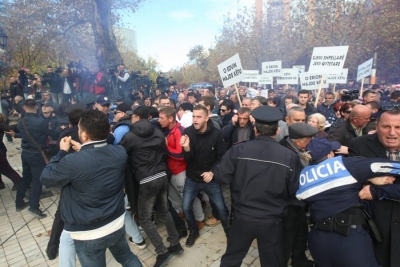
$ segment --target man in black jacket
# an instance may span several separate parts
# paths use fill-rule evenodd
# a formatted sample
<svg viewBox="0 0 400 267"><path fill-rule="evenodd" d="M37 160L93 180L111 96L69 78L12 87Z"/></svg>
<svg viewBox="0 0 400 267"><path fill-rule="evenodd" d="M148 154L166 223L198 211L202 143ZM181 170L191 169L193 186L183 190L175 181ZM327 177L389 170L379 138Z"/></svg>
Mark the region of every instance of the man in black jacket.
<svg viewBox="0 0 400 267"><path fill-rule="evenodd" d="M199 230L194 217L193 208L193 202L195 197L203 190L208 196L210 201L214 203L215 211L219 216L225 232L228 234L228 210L225 204L222 192L221 186L216 180L212 180L214 168L221 160L226 151L226 148L223 139L222 132L214 127L214 125L209 118L207 108L201 105L197 105L193 110L193 125L185 129L185 135L181 137L180 143L184 150L184 157L187 163L186 173L187 177L184 188L183 197L183 209L190 233L186 243L186 247L192 247L195 241L199 236Z"/></svg>
<svg viewBox="0 0 400 267"><path fill-rule="evenodd" d="M248 141L254 139L255 135L254 134L254 129L253 125L250 120L250 115L251 109L244 107L239 108L237 114L233 116L230 122L222 129L224 140L227 145L227 149L231 148L235 144L239 142Z"/></svg>
<svg viewBox="0 0 400 267"><path fill-rule="evenodd" d="M62 104L63 100L63 95L62 91L60 75L59 74L54 72L52 66L51 65L47 66L47 73L44 74L40 83L44 86L48 84L49 86L49 90L51 94L52 101L58 105Z"/></svg>
<svg viewBox="0 0 400 267"><path fill-rule="evenodd" d="M359 156L369 158L382 158L400 161L400 130L400 112L396 107L392 110L383 112L377 120L377 130L375 134L363 136L352 140L349 147L349 156ZM386 267L394 267L398 266L400 259L400 202L387 199L378 200L377 199L372 202L373 214L373 218L382 237L382 243L374 242L374 251L379 265ZM400 179L396 179L393 186L400 187Z"/></svg>
<svg viewBox="0 0 400 267"><path fill-rule="evenodd" d="M166 160L167 152L165 137L163 133L154 127L148 119L148 109L144 106L138 106L131 112L126 112L131 115L132 125L130 131L126 133L119 144L123 146L130 157L135 177L139 184L138 210L140 223L145 232L155 248L157 255L157 260L155 266L162 266L170 260L174 254L179 254L183 253L183 249L179 243L179 237L169 210L167 198L167 192L169 184L166 172L167 168ZM157 208L157 215L160 220L165 223L168 235L168 239L171 246L167 249L163 243L162 239L151 219L155 205Z"/></svg>
<svg viewBox="0 0 400 267"><path fill-rule="evenodd" d="M40 179L46 186L63 188L60 204L61 216L64 222L64 231L69 233L74 243L79 260L82 266L106 266L105 255L107 247L119 263L125 266L141 267L142 265L138 259L130 250L126 240L124 224L125 213L123 188L124 184L124 175L127 158L125 150L119 146L107 145L106 140L109 133L109 124L106 115L96 110L83 112L78 125L78 134L82 145L68 137L64 137L60 143L60 152L50 160L50 162L43 171ZM70 147L79 153L68 154Z"/></svg>

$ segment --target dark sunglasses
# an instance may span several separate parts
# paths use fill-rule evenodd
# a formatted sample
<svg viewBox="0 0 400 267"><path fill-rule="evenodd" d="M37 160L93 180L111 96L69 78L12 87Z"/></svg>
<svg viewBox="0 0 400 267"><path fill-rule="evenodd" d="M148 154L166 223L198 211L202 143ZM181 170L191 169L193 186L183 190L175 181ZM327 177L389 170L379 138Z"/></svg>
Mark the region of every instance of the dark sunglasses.
<svg viewBox="0 0 400 267"><path fill-rule="evenodd" d="M400 104L385 104L387 105L383 105L382 108L383 111L387 111L392 110L396 108L399 110L400 110Z"/></svg>
<svg viewBox="0 0 400 267"><path fill-rule="evenodd" d="M344 113L349 114L353 111L351 110L346 110L348 111L344 111Z"/></svg>
<svg viewBox="0 0 400 267"><path fill-rule="evenodd" d="M220 109L220 112L226 112L228 110L222 109Z"/></svg>

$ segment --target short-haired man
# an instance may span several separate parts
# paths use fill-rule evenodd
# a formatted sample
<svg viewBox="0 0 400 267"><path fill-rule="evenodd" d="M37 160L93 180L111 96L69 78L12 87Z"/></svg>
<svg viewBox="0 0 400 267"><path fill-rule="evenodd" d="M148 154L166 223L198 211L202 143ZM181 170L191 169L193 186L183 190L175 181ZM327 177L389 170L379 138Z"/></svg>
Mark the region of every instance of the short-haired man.
<svg viewBox="0 0 400 267"><path fill-rule="evenodd" d="M110 124L111 124L114 118L113 114L110 111L110 107L111 103L109 98L108 97L100 96L97 98L94 108L102 112L107 115Z"/></svg>
<svg viewBox="0 0 400 267"><path fill-rule="evenodd" d="M218 99L221 100L226 100L227 98L227 94L225 89L221 89L219 93L219 95Z"/></svg>
<svg viewBox="0 0 400 267"><path fill-rule="evenodd" d="M363 101L364 103L368 103L373 101L377 101L377 93L375 91L371 90L367 90L365 91L364 91L362 95Z"/></svg>
<svg viewBox="0 0 400 267"><path fill-rule="evenodd" d="M174 109L170 107L160 109L159 114L159 122L162 128L166 129L165 133L167 140L167 147L168 151L167 158L168 168L172 174L169 186L169 198L172 203L174 208L179 212L183 212L182 204L183 194L183 190L186 179L186 162L184 158L182 146L180 144L180 140L184 132L184 128L176 120L176 113ZM204 224L204 214L200 200L195 198L193 208L196 221L200 224ZM187 230L185 229L185 237L187 234Z"/></svg>
<svg viewBox="0 0 400 267"><path fill-rule="evenodd" d="M191 92L190 91L187 95L188 102L194 106L198 103L196 103L197 101L195 93Z"/></svg>
<svg viewBox="0 0 400 267"><path fill-rule="evenodd" d="M169 210L169 206L167 197L168 185L166 157L166 139L163 133L158 129L154 127L148 119L148 108L144 106L138 106L131 112L131 116L132 125L130 131L124 136L119 144L123 146L130 157L135 177L139 184L138 210L140 223L145 232L153 245L158 256L155 266L164 266L171 258L173 254L180 254L184 252L179 242L179 237ZM165 223L170 247L167 249L163 243L161 237L151 219L155 205L156 205L158 218Z"/></svg>
<svg viewBox="0 0 400 267"><path fill-rule="evenodd" d="M220 118L217 114L213 114L212 111L214 110L214 106L215 102L214 103L214 98L210 96L204 96L199 99L199 104L200 104L206 107L208 111L208 115L210 119L213 123L215 128L221 130L222 126L222 123Z"/></svg>
<svg viewBox="0 0 400 267"><path fill-rule="evenodd" d="M231 94L229 97L229 99L234 103L234 107L237 111L240 107L240 105L238 95L235 94Z"/></svg>
<svg viewBox="0 0 400 267"><path fill-rule="evenodd" d="M193 111L193 125L185 129L185 135L181 138L180 143L184 150L184 156L187 163L187 167L186 171L187 177L185 184L183 196L183 209L190 233L186 241L186 247L192 247L199 236L199 230L195 221L193 210L193 202L195 198L201 191L205 192L213 203L220 218L225 233L228 233L228 210L225 204L220 184L216 181L212 180L213 176L213 171L216 165L221 161L222 157L227 150L223 141L223 136L221 131L215 128L213 123L209 119L207 109L201 105L197 105Z"/></svg>
<svg viewBox="0 0 400 267"><path fill-rule="evenodd" d="M269 89L271 90L268 90L268 96L269 100L271 98L275 100L276 101L276 105L277 107L281 107L281 97L279 97L275 95L275 91L273 89Z"/></svg>
<svg viewBox="0 0 400 267"><path fill-rule="evenodd" d="M29 206L28 213L40 219L47 217L39 208L40 204L39 201L42 190L42 184L40 181L40 175L45 166L45 161L41 154L42 150L47 148L48 134L48 125L46 121L37 114L38 107L35 100L29 99L24 102L23 108L26 114L19 121L17 127L18 132L16 135L12 130L10 134L14 137L21 138L21 146L22 150L21 154L22 168L22 178L17 190L16 201L16 207L17 213L29 205L23 199L28 188L30 185Z"/></svg>
<svg viewBox="0 0 400 267"><path fill-rule="evenodd" d="M238 109L238 112L232 118L230 122L222 129L224 140L227 145L227 149L231 148L235 144L239 142L247 141L252 140L255 136L254 131L254 127L250 121L250 117L251 109L244 107Z"/></svg>
<svg viewBox="0 0 400 267"><path fill-rule="evenodd" d="M118 91L118 93L119 95L125 97L123 98L127 98L130 96L132 89L132 85L129 79L131 77L130 76L129 72L125 69L125 65L123 64L119 64L117 67L117 71L119 72L115 72L114 75L117 79L117 83L116 84Z"/></svg>
<svg viewBox="0 0 400 267"><path fill-rule="evenodd" d="M339 125L336 127L331 127L329 134L327 138L330 141L337 141L343 146L348 147L352 139L367 134L367 129L365 128L369 121L370 121L371 111L368 107L362 105L358 105L353 107L348 120L344 123Z"/></svg>
<svg viewBox="0 0 400 267"><path fill-rule="evenodd" d="M288 127L293 124L296 123L300 123L300 122L304 123L306 119L306 116L304 111L301 107L295 106L288 110L287 115L285 118L286 123L281 126L280 127L279 125L280 129L279 133L275 137L278 142L282 140L284 137L288 136L289 132Z"/></svg>
<svg viewBox="0 0 400 267"><path fill-rule="evenodd" d="M123 103L118 105L114 111L114 116L117 123L113 128L114 140L113 144L115 145L119 143L123 136L129 131L131 124L130 115L127 114L127 111L131 110L130 106L126 104Z"/></svg>
<svg viewBox="0 0 400 267"><path fill-rule="evenodd" d="M374 241L374 250L377 261L380 266L388 266L393 267L397 266L400 261L400 248L397 244L400 239L400 230L399 226L400 216L400 202L392 200L390 197L379 197L383 194L379 187L373 186L367 186L365 189L373 199L372 206L373 211L372 215L378 229L382 237L382 242L378 242ZM396 161L400 161L400 111L395 108L384 112L377 118L376 133L352 139L349 148L349 155L353 156L371 158L379 158L388 159ZM396 179L393 186L399 186L400 180ZM382 186L383 189L387 186Z"/></svg>
<svg viewBox="0 0 400 267"><path fill-rule="evenodd" d="M170 107L171 104L170 99L168 96L163 95L158 99L160 99L159 104L160 106L165 107Z"/></svg>
<svg viewBox="0 0 400 267"><path fill-rule="evenodd" d="M305 111L306 117L310 116L312 114L317 113L317 109L309 104L308 102L309 100L309 91L305 90L300 90L298 94L298 106L300 106Z"/></svg>
<svg viewBox="0 0 400 267"><path fill-rule="evenodd" d="M249 108L251 107L251 103L252 99L248 97L244 97L242 101L242 107L246 107Z"/></svg>
<svg viewBox="0 0 400 267"><path fill-rule="evenodd" d="M79 138L82 145L65 136L60 143L60 152L50 160L50 162L43 171L40 178L44 185L51 187L60 187L64 189L61 199L61 212L64 223L64 231L68 233L74 241L77 255L82 266L105 266L105 255L107 247L119 263L125 266L142 266L139 260L130 250L125 237L124 219L125 215L124 201L123 199L124 175L127 157L125 150L119 146L107 145L106 140L109 133L109 125L107 116L103 113L96 110L92 110L83 112L78 125ZM67 154L71 147L80 152Z"/></svg>
<svg viewBox="0 0 400 267"><path fill-rule="evenodd" d="M317 109L318 113L320 113L325 116L326 119L329 124L332 124L336 119L335 113L334 112L333 107L335 103L335 94L332 92L326 92L325 97L325 101L320 105L318 105Z"/></svg>

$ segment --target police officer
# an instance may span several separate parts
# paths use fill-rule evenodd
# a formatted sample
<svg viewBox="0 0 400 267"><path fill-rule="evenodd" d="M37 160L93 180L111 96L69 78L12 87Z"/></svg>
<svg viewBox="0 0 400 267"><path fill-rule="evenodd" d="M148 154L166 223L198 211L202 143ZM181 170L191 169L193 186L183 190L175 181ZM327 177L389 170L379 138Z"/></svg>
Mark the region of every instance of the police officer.
<svg viewBox="0 0 400 267"><path fill-rule="evenodd" d="M227 245L227 249L221 260L221 267L230 266L240 266L243 259L247 253L251 244L255 238L257 239L261 265L264 267L285 266L283 254L283 234L282 219L286 214L286 207L298 188L298 179L301 166L299 158L296 154L279 144L274 138L279 131L278 122L284 115L277 109L266 105L253 110L251 114L255 120L255 138L251 141L240 143L234 146L226 153L221 162L216 168L214 176L220 183L231 185L231 194L234 210L233 220Z"/></svg>
<svg viewBox="0 0 400 267"><path fill-rule="evenodd" d="M307 146L312 164L301 171L299 182L299 188L295 196L310 205L310 212L311 230L309 234L308 244L312 256L317 266L326 267L340 266L345 267L365 266L374 267L378 266L373 249L371 235L379 241L380 237L372 221L368 219L364 204L359 198L359 193L364 183L369 182L379 185L393 183L394 177L378 177L390 175L400 175L400 163L380 158L345 158L341 156L334 157L334 151L340 149L340 144L336 142L330 142L323 138L315 138ZM380 186L391 198L399 198L395 185ZM367 231L367 225L371 236Z"/></svg>

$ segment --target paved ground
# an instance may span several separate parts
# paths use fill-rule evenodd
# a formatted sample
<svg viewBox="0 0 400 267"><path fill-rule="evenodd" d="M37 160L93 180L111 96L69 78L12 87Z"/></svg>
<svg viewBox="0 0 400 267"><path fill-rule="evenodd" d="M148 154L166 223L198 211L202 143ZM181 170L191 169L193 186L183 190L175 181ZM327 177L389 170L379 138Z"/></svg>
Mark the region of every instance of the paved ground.
<svg viewBox="0 0 400 267"><path fill-rule="evenodd" d="M41 220L35 218L27 213L27 208L21 212L15 212L15 198L16 192L11 192L12 183L7 177L2 178L8 188L0 190L0 267L7 266L58 266L58 258L49 262L45 252L49 238L49 232L51 228L59 197L59 191L57 190L44 188L45 195L41 200L41 209L49 216ZM221 257L226 249L226 238L223 230L221 224L211 227L205 226L200 232L200 237L191 249L184 247L185 251L181 256L174 256L167 267L199 267L208 266L212 267L219 266ZM130 245L131 249L140 259L144 266L153 266L156 260L154 248L147 239L147 249L139 250L135 245ZM20 150L16 150L20 146L20 142L17 138L12 146L7 145L8 149L8 158L11 165L20 175L22 170L20 156ZM242 266L260 266L258 255L257 243L254 241L248 253L243 262ZM120 266L107 251L107 266ZM165 226L159 225L158 229L167 245ZM230 203L229 194L229 190L224 187L224 194L226 198L226 204ZM209 208L206 208L206 215L210 212ZM186 238L180 241L184 245ZM76 266L80 266L78 260Z"/></svg>

